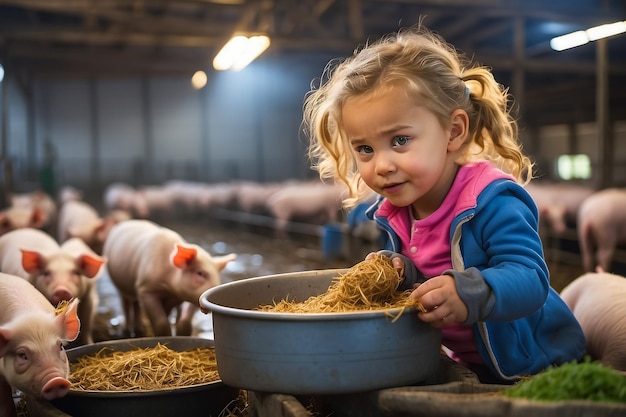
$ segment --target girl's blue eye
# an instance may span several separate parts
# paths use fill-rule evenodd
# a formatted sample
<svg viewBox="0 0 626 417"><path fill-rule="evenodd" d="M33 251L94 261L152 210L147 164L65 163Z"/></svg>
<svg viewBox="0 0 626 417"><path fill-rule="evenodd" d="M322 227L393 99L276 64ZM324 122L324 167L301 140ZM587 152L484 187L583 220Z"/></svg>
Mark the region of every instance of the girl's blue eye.
<svg viewBox="0 0 626 417"><path fill-rule="evenodd" d="M361 145L356 148L357 153L365 154L372 153L373 153L373 148L367 145Z"/></svg>
<svg viewBox="0 0 626 417"><path fill-rule="evenodd" d="M406 145L409 141L410 140L408 137L404 136L397 136L393 138L393 145L395 146L399 146Z"/></svg>

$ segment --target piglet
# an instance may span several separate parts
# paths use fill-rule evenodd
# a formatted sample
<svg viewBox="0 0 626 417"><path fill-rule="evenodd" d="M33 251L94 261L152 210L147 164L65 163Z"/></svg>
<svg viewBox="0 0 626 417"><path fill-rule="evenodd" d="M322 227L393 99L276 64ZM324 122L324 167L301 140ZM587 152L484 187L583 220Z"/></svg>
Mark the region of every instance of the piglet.
<svg viewBox="0 0 626 417"><path fill-rule="evenodd" d="M218 257L214 257L197 245L188 243L176 232L146 220L129 220L113 226L104 245L103 254L107 259L107 268L112 281L119 291L126 320L126 329L131 337L144 335L142 323L142 314L146 315L155 336L171 336L172 331L168 317L173 309L177 308L176 335L191 335L191 320L199 307L199 298L205 290L220 284L220 272L228 262L236 258L234 254Z"/></svg>
<svg viewBox="0 0 626 417"><path fill-rule="evenodd" d="M43 219L44 223L41 227L48 231L53 231L57 218L58 211L56 202L46 193L40 189L32 192L10 195L10 206L15 208L38 209L43 213Z"/></svg>
<svg viewBox="0 0 626 417"><path fill-rule="evenodd" d="M55 309L43 295L21 277L0 273L0 416L15 416L16 412L12 395L13 390L19 390L27 396L48 400L63 397L68 393L70 385L68 360L63 346L65 342L74 340L79 335L80 323L77 313L78 299L73 299L64 311L55 315Z"/></svg>
<svg viewBox="0 0 626 417"><path fill-rule="evenodd" d="M28 227L33 228L40 228L44 226L47 220L42 210L36 207L34 208L18 207L10 206L0 212L0 236L14 230Z"/></svg>
<svg viewBox="0 0 626 417"><path fill-rule="evenodd" d="M541 221L543 222L557 234L563 234L567 229L567 223L574 223L579 209L583 201L594 193L594 189L588 186L558 182L551 182L533 181L526 185L526 189L533 198L538 208Z"/></svg>
<svg viewBox="0 0 626 417"><path fill-rule="evenodd" d="M342 185L332 185L313 181L307 182L293 183L272 194L267 201L268 210L276 220L275 225L279 235L285 234L289 221L297 220L314 223L334 223L342 206L342 201L347 195L347 189Z"/></svg>
<svg viewBox="0 0 626 417"><path fill-rule="evenodd" d="M117 221L114 216L101 217L95 208L89 204L83 201L76 201L72 200L64 203L59 212L57 228L57 238L58 242L64 242L70 238L75 237L82 239L91 249L97 253L101 253L103 244L110 229Z"/></svg>
<svg viewBox="0 0 626 417"><path fill-rule="evenodd" d="M621 371L626 371L626 277L604 272L587 273L576 278L561 291L561 296L570 308L582 327L586 340L586 349L591 358Z"/></svg>
<svg viewBox="0 0 626 417"><path fill-rule="evenodd" d="M75 345L92 343L92 323L97 300L94 278L98 277L102 271L106 260L95 253L81 240L77 238L73 238L65 242L60 246L51 236L40 230L29 228L25 228L10 232L0 237L0 271L24 278L45 296L52 305L56 305L61 301L79 297L81 303L77 310L83 324L83 329Z"/></svg>

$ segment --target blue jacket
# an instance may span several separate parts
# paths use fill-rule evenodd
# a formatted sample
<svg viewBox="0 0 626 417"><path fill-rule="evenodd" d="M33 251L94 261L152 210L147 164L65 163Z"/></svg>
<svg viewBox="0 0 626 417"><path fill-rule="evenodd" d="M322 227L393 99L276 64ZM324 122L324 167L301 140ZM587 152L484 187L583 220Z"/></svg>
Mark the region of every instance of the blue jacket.
<svg viewBox="0 0 626 417"><path fill-rule="evenodd" d="M457 213L450 230L452 270L444 272L455 277L457 288L470 313L465 324L472 324L479 354L494 374L503 380L514 380L540 372L547 367L582 358L585 352L585 340L581 327L568 307L549 283L549 273L543 257L543 248L538 233L538 210L533 200L522 186L508 179L497 179L489 184L472 200ZM376 212L385 199L380 198L367 211L368 216L377 221L379 227L388 234L388 250L400 253L402 248L397 235L391 228L388 218L377 216Z"/></svg>

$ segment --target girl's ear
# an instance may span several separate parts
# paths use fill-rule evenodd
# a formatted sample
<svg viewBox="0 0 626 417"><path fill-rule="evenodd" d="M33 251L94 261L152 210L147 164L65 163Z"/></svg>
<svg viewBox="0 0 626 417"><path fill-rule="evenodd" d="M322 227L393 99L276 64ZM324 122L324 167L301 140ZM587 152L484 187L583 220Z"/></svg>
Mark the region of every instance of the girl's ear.
<svg viewBox="0 0 626 417"><path fill-rule="evenodd" d="M448 151L455 151L459 149L465 142L467 138L469 129L469 118L466 112L461 109L456 109L452 114L450 120L450 135L448 143Z"/></svg>

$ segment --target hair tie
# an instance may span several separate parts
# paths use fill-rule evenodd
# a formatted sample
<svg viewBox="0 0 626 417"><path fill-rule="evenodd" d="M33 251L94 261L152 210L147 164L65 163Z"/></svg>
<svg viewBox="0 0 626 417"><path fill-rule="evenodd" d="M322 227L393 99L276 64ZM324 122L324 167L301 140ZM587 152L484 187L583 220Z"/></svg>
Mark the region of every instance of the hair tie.
<svg viewBox="0 0 626 417"><path fill-rule="evenodd" d="M470 89L465 82L462 77L460 77L458 78L462 81L465 86L465 92L468 97L471 93Z"/></svg>

